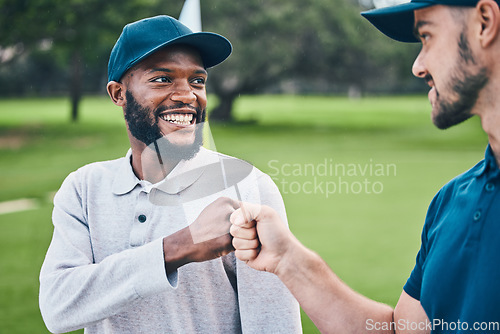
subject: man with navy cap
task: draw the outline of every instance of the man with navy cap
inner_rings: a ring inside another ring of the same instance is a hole
[[[107,90],[114,104],[123,108],[131,149],[124,158],[95,163],[82,167],[68,176],[55,197],[53,214],[54,234],[40,273],[40,309],[48,330],[59,333],[84,328],[87,333],[300,333],[301,329],[298,303],[276,276],[251,269],[235,258],[229,232],[229,216],[238,206],[238,200],[264,203],[279,211],[286,221],[284,206],[278,190],[269,177],[247,163],[202,147],[207,100],[206,91],[207,69],[224,61],[231,54],[231,44],[223,36],[206,32],[194,33],[175,19],[168,16],[155,16],[126,25],[110,54]]]
[[[421,247],[416,259],[416,264],[407,281],[395,309],[368,299],[346,286],[315,253],[305,247],[284,227],[275,211],[265,206],[244,203],[231,217],[233,241],[237,257],[256,269],[275,273],[287,286],[299,301],[302,307],[323,333],[500,333],[500,309],[497,304],[500,299],[500,224],[500,93],[500,10],[495,0],[413,0],[402,5],[376,9],[361,14],[390,38],[405,42],[422,42],[422,48],[413,65],[413,74],[425,80],[430,87],[429,98],[432,108],[431,119],[438,128],[445,129],[462,122],[474,115],[478,115],[489,140],[484,159],[469,170],[453,179],[441,189],[430,204],[423,229]]]

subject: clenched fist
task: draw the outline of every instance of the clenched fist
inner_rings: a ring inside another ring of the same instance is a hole
[[[231,214],[239,207],[238,202],[229,198],[221,197],[214,201],[203,210],[195,221],[189,226],[169,236],[164,238],[163,243],[166,271],[169,273],[174,271],[181,266],[191,262],[201,262],[211,260],[227,254],[233,251],[232,238],[229,232],[231,226],[230,219]]]

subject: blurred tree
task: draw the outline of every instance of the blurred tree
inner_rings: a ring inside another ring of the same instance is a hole
[[[243,1],[223,0],[201,1],[204,30],[222,33],[230,39],[234,47],[233,55],[210,75],[210,85],[219,99],[219,105],[211,112],[211,119],[230,121],[233,101],[241,94],[253,94],[289,81],[299,92],[327,92],[340,82],[353,92],[360,91],[374,78],[380,85],[381,77],[387,80],[397,77],[399,68],[393,66],[395,60],[404,61],[413,57],[414,50],[397,46],[381,34],[360,16],[361,9],[357,2],[346,0],[313,0],[309,1],[295,0],[247,0]]]
[[[70,92],[72,121],[76,121],[78,117],[78,107],[82,94],[82,77],[88,66],[95,63],[106,63],[111,48],[125,24],[143,17],[172,12],[179,13],[182,6],[183,0],[172,1],[150,0],[109,0],[105,1],[99,0],[0,0],[0,45],[2,50],[8,50],[18,58],[24,53],[39,50],[41,45],[50,48],[51,54],[58,55],[58,60],[65,62],[69,73],[68,91]]]

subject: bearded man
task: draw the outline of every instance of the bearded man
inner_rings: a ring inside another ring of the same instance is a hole
[[[499,300],[500,260],[500,97],[499,93],[500,83],[500,6],[495,0],[412,0],[407,3],[362,13],[368,20],[389,37],[404,42],[422,42],[422,48],[413,65],[413,74],[425,80],[430,87],[428,96],[432,106],[431,119],[438,128],[445,129],[462,122],[474,115],[480,116],[482,126],[489,139],[484,158],[469,170],[454,178],[439,191],[430,204],[422,233],[422,242],[414,268],[405,284],[395,309],[367,298],[353,291],[336,276],[319,256],[302,245],[284,226],[275,211],[265,206],[245,204],[231,216],[235,227],[231,229],[237,257],[253,268],[275,273],[295,295],[304,310],[323,333],[500,333],[500,309],[497,305]]]
[[[231,44],[222,36],[211,33],[194,33],[178,21],[168,16],[155,16],[126,25],[110,54],[107,90],[114,104],[123,108],[131,148],[125,157],[115,160],[95,163],[82,167],[68,176],[55,197],[53,214],[54,234],[40,273],[40,309],[48,330],[59,333],[84,328],[86,333],[301,333],[299,308],[297,302],[277,278],[270,274],[257,272],[236,260],[231,243],[229,215],[239,206],[237,200],[257,201],[274,207],[286,219],[282,198],[270,178],[249,164],[202,147],[207,100],[206,89],[207,69],[224,61],[231,54]]]

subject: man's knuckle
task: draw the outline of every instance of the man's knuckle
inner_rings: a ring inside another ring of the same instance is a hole
[[[273,217],[274,215],[274,211],[273,209],[266,205],[262,205],[260,209],[260,216],[264,219],[268,219]]]

